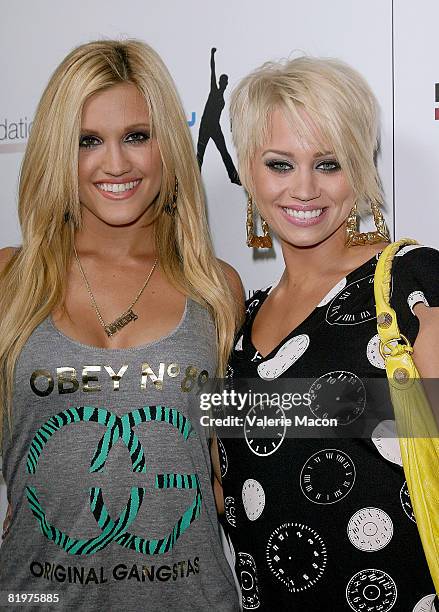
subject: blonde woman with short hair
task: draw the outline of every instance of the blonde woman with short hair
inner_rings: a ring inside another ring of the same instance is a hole
[[[210,377],[223,373],[240,314],[241,284],[234,270],[215,259],[210,241],[199,172],[187,123],[171,77],[158,55],[142,41],[91,41],[73,50],[56,69],[38,105],[20,176],[19,216],[24,244],[17,249],[3,249],[0,282],[0,366],[4,374],[0,393],[3,428],[3,469],[10,505],[10,524],[0,550],[1,609],[10,603],[45,610],[54,605],[64,610],[237,610],[237,601],[231,576],[219,541],[211,479],[209,441],[202,430],[191,397]]]
[[[389,415],[376,418],[372,379],[387,381],[377,333],[373,284],[377,256],[390,240],[381,211],[383,196],[375,163],[378,147],[377,103],[368,85],[354,69],[338,60],[301,57],[284,62],[265,64],[242,80],[232,95],[231,122],[238,158],[240,178],[249,195],[247,225],[249,247],[271,246],[270,231],[277,236],[286,267],[278,284],[256,292],[247,303],[247,319],[238,335],[230,363],[235,378],[258,380],[260,393],[290,392],[285,404],[261,402],[248,410],[242,439],[222,439],[222,456],[228,467],[222,482],[226,508],[225,520],[236,557],[236,571],[242,587],[243,609],[319,611],[374,611],[433,609],[434,589],[410,504],[389,398]],[[414,345],[414,360],[423,377],[439,377],[439,308],[439,252],[430,248],[410,246],[401,250],[394,263],[392,303],[402,332]],[[360,233],[357,223],[368,212],[373,214],[376,230]],[[258,212],[262,219],[262,235],[257,234],[253,221]]]

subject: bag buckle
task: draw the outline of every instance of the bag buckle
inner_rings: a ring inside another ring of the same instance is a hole
[[[380,340],[379,349],[380,353],[384,360],[389,356],[394,356],[405,353],[413,354],[413,349],[408,338],[401,333],[399,338],[389,340],[384,343]],[[398,340],[403,340],[406,344],[400,344]]]

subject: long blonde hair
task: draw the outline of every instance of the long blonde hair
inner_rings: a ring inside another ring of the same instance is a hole
[[[231,110],[232,134],[237,153],[240,179],[250,194],[254,192],[251,167],[255,152],[266,142],[269,135],[272,112],[279,107],[282,111],[300,137],[319,146],[322,152],[327,146],[334,152],[352,188],[360,211],[365,212],[373,201],[381,206],[384,200],[375,161],[375,157],[378,146],[378,106],[374,95],[363,77],[350,66],[336,59],[303,56],[284,62],[267,62],[247,76],[238,84],[231,96]]]
[[[0,425],[7,407],[9,418],[15,365],[25,343],[33,331],[57,306],[62,305],[68,268],[72,253],[75,230],[81,227],[81,211],[78,193],[78,151],[82,109],[86,100],[95,93],[121,83],[133,83],[145,98],[163,162],[163,178],[156,204],[155,226],[156,248],[162,270],[171,284],[208,308],[216,326],[219,375],[224,372],[239,317],[239,309],[227,284],[223,271],[213,253],[206,217],[200,175],[187,122],[173,82],[163,62],[154,50],[144,43],[136,40],[118,41],[107,40],[87,43],[73,50],[56,69],[39,103],[22,165],[19,189],[19,219],[24,243],[0,276],[0,366],[5,382],[0,388]],[[176,213],[172,217],[164,211],[165,204],[172,199],[176,176],[179,187]]]

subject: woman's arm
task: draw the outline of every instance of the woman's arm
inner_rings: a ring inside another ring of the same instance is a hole
[[[8,503],[7,511],[3,522],[1,539],[5,538],[9,530],[12,516],[12,508],[10,503]]]
[[[222,485],[219,456],[217,440],[215,433],[212,439],[210,451],[211,451],[211,457],[213,472],[213,476],[212,481],[214,496],[218,514],[220,515],[224,514],[224,499]]]
[[[419,320],[419,331],[414,346],[414,350],[413,357],[417,368],[422,378],[434,378],[439,379],[439,307],[429,307],[421,303],[414,305],[413,311]]]
[[[420,303],[414,306],[413,310],[419,321],[419,331],[414,346],[413,359],[423,381],[423,386],[429,401],[436,423],[439,428],[439,307],[429,307],[422,303]]]
[[[235,300],[238,305],[241,315],[243,315],[245,310],[245,294],[243,285],[240,277],[236,270],[229,264],[222,260],[218,259],[223,271],[230,289],[235,298]]]
[[[218,448],[216,435],[214,434],[212,439],[211,448],[211,457],[213,472],[213,479],[212,483],[217,510],[220,515],[224,514],[224,501]],[[234,297],[241,315],[244,316],[245,304],[245,299],[244,288],[240,276],[234,268],[222,260],[218,260],[226,277],[226,279]]]
[[[14,255],[17,250],[13,247],[7,247],[0,249],[0,273],[10,261]],[[12,511],[10,503],[8,505],[7,512],[3,522],[2,531],[2,539],[6,536],[9,530],[11,519],[11,515]]]
[[[5,247],[1,249],[0,250],[0,272],[3,270],[10,261],[15,253],[17,249],[13,247]]]

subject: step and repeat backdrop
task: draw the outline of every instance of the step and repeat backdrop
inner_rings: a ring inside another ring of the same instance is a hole
[[[215,77],[225,74],[229,78],[224,92],[225,106],[219,120],[223,138],[211,138],[205,148],[202,169],[210,222],[217,255],[232,264],[241,274],[247,291],[251,291],[277,278],[283,269],[279,244],[267,253],[254,252],[245,246],[245,220],[246,196],[243,188],[232,182],[236,158],[231,141],[228,105],[230,92],[241,78],[264,61],[292,57],[301,53],[339,58],[348,62],[365,76],[378,98],[381,110],[381,143],[377,161],[386,197],[385,217],[395,237],[411,236],[426,244],[439,247],[438,225],[439,211],[439,62],[436,51],[439,4],[434,0],[419,0],[415,3],[386,0],[353,1],[349,0],[315,0],[311,3],[297,0],[278,0],[274,3],[257,0],[224,1],[220,3],[207,3],[200,0],[169,0],[165,3],[136,0],[53,1],[43,0],[6,2],[1,0],[0,43],[0,179],[2,186],[1,204],[0,247],[21,243],[16,211],[17,185],[20,166],[36,105],[52,71],[74,46],[93,39],[112,38],[139,38],[151,44],[163,58],[175,80],[186,112],[194,143],[197,148],[201,119],[211,86],[211,49],[215,47]]]

